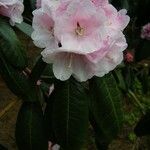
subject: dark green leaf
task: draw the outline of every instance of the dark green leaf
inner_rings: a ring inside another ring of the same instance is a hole
[[[7,85],[12,92],[17,95],[20,96],[24,95],[24,88],[26,84],[24,84],[28,81],[27,80],[23,75],[24,74],[22,74],[17,71],[11,66],[9,64],[8,65],[1,54],[0,59],[0,63],[1,69],[0,67],[0,72]],[[21,86],[23,85],[23,87]]]
[[[142,71],[140,75],[139,74],[139,78],[141,82],[143,88],[143,92],[144,94],[148,94],[149,90],[149,80],[148,82],[149,74],[149,67],[145,67]]]
[[[123,75],[124,76],[124,80],[126,84],[127,91],[131,89],[132,90],[134,91],[135,89],[134,88],[134,84],[136,76],[135,75],[134,68],[131,66],[127,66],[123,68],[122,76]]]
[[[45,81],[47,83],[51,84],[57,81],[56,80],[56,79],[53,73],[52,64],[48,64],[45,69],[44,72],[43,72],[41,77],[43,81]]]
[[[48,64],[44,70],[43,74],[41,75],[45,76],[54,77],[52,66],[52,64]]]
[[[120,70],[116,70],[112,73],[115,73],[113,74],[115,78],[119,88],[125,92],[127,92],[127,89],[126,84],[124,80],[124,78],[122,74],[122,70],[118,69]]]
[[[46,131],[47,140],[51,141],[51,142],[55,143],[55,139],[54,132],[52,126],[53,120],[52,119],[53,115],[52,117],[53,113],[53,111],[54,99],[52,99],[51,95],[49,99],[48,97],[47,104],[44,114],[44,120],[45,128],[47,132]]]
[[[36,87],[35,87],[31,84],[30,83],[24,75],[17,70],[16,70],[11,66],[8,64],[7,63],[4,57],[0,51],[0,73],[5,81],[9,89],[16,95],[22,98],[23,99],[30,101],[33,101],[37,96],[36,91]]]
[[[31,35],[33,31],[33,30],[32,26],[24,22],[20,23],[22,24],[16,24],[15,26],[24,33],[30,37],[31,37]]]
[[[90,122],[94,130],[95,136],[95,142],[98,150],[107,150],[109,145],[111,141],[111,140],[106,138],[106,137],[99,126],[92,112],[90,112]]]
[[[43,114],[42,109],[40,103],[36,103],[24,102],[19,112],[17,121],[16,126],[16,140],[19,150],[47,150],[48,148],[48,141],[46,140],[44,127]]]
[[[36,63],[32,70],[31,74],[30,75],[30,81],[31,79],[32,83],[35,83],[36,85],[36,83],[38,80],[38,78],[39,80],[43,72],[47,65],[44,61],[43,63],[42,57],[43,56],[41,56]]]
[[[55,85],[55,89],[51,97],[52,100],[54,100],[53,112],[52,117],[53,115],[52,123],[53,121],[53,130],[55,135],[56,141],[56,143],[60,144],[62,149],[65,150],[80,150],[84,143],[86,136],[88,125],[88,98],[82,85],[73,79],[69,79],[68,81],[64,82],[60,82]]]
[[[18,67],[16,68],[22,69],[26,67],[27,65],[27,58],[25,49],[23,48],[15,33],[11,27],[6,23],[2,20],[0,18],[0,51],[2,51],[8,62],[15,67]]]
[[[100,129],[95,129],[96,131],[99,130],[101,133],[102,131],[102,136],[98,136],[100,141],[102,137],[104,142],[104,139],[106,139],[106,141],[110,141],[115,138],[118,134],[122,126],[123,117],[122,106],[122,100],[120,92],[118,89],[117,84],[112,74],[111,73],[101,78],[95,77],[94,78],[90,80],[90,90],[91,98],[90,105],[90,109],[93,114],[96,124],[97,128],[99,128]]]

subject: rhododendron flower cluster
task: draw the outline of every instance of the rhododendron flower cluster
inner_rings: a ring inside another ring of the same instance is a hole
[[[108,0],[58,0],[60,1],[52,0],[41,0],[41,6],[33,12],[34,17],[33,20],[33,25],[34,31],[32,35],[35,45],[39,47],[44,49],[42,53],[43,59],[46,63],[53,63],[53,71],[56,78],[62,80],[67,80],[72,75],[79,81],[85,81],[95,76],[101,77],[103,76],[115,68],[116,66],[122,62],[123,58],[123,52],[127,47],[126,40],[124,36],[123,31],[129,22],[129,16],[126,15],[127,11],[123,9],[118,12],[112,5],[108,3]]]
[[[22,14],[24,10],[23,0],[0,0],[0,15],[6,16],[10,18],[10,22],[13,26],[14,24],[15,23],[21,23],[23,20]]]
[[[141,38],[145,39],[150,40],[150,23],[146,24],[146,25],[142,27]]]

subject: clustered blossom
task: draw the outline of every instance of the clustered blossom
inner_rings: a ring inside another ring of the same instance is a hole
[[[23,20],[22,14],[24,10],[23,0],[0,0],[0,15],[2,15],[10,18],[10,22],[13,26],[14,24],[15,23],[21,23]]]
[[[71,75],[75,77],[78,81],[85,81],[95,76],[101,77],[103,76],[112,70],[119,64],[123,61],[123,52],[127,47],[126,40],[124,36],[123,31],[129,22],[129,16],[126,15],[127,11],[123,9],[118,12],[112,5],[108,3],[108,0],[40,0],[40,7],[36,9],[33,13],[34,16],[33,21],[33,27],[34,31],[32,35],[32,38],[36,46],[44,49],[42,53],[43,59],[46,63],[53,63],[53,71],[56,78],[61,80],[65,80],[69,79]]]
[[[150,23],[146,24],[146,25],[142,27],[141,36],[142,39],[145,39],[150,40]]]

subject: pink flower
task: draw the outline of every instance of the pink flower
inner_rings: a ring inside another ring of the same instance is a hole
[[[36,3],[36,7],[39,8],[41,7],[41,0],[37,0]]]
[[[91,0],[95,5],[95,6],[100,7],[98,6],[103,6],[108,4],[108,0]]]
[[[125,61],[129,63],[133,62],[134,60],[134,56],[133,52],[127,51],[124,56]]]
[[[32,35],[35,45],[45,50],[41,53],[45,62],[53,64],[53,71],[56,78],[62,80],[68,80],[72,74],[78,81],[85,81],[95,76],[101,77],[103,76],[115,68],[123,59],[123,52],[127,47],[126,40],[122,32],[129,22],[129,17],[125,14],[128,13],[124,9],[118,12],[113,6],[109,4],[107,0],[62,0],[58,1],[54,0],[41,0],[41,8],[34,11],[33,25],[34,31]]]
[[[13,26],[14,24],[15,23],[21,23],[23,21],[22,14],[24,10],[23,1],[24,0],[0,0],[0,15],[6,16],[10,18],[10,22]]]
[[[142,39],[145,39],[150,40],[150,23],[146,24],[146,25],[142,27],[141,36]]]

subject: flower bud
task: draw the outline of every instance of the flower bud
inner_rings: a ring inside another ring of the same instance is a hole
[[[134,61],[134,57],[133,52],[129,51],[126,51],[124,56],[125,62],[130,63],[132,63]]]

